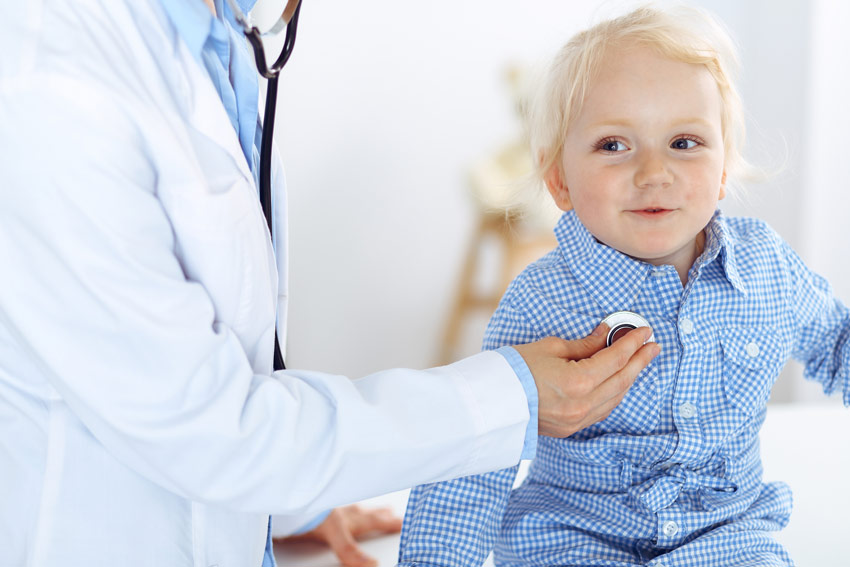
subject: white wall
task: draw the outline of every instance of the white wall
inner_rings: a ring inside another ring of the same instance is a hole
[[[598,1],[530,0],[522,4],[503,0],[418,3],[378,0],[366,3],[305,0],[295,55],[282,78],[277,129],[290,183],[292,296],[288,364],[357,376],[389,366],[427,367],[434,360],[475,213],[464,180],[469,165],[515,137],[518,127],[502,76],[508,62],[538,63],[548,58],[571,34],[587,25],[603,3]],[[837,22],[847,21],[846,5],[840,2],[706,0],[699,2],[722,18],[739,41],[743,68],[741,91],[751,117],[749,156],[759,164],[784,167],[765,186],[749,188],[749,203],[725,203],[728,213],[755,214],[769,221],[816,266],[837,280],[840,295],[850,298],[848,270],[840,220],[831,230],[821,215],[842,216],[825,192],[848,184],[847,159],[831,157],[841,151],[847,124],[837,128],[833,120],[847,97],[847,37]],[[793,396],[800,390],[793,376],[777,389],[779,398]],[[827,181],[844,171],[839,184]],[[830,34],[812,28],[825,25]],[[613,5],[606,1],[603,14]]]
[[[425,367],[433,361],[474,217],[464,178],[467,166],[514,136],[517,124],[501,77],[505,63],[514,60],[533,60],[551,52],[587,19],[590,7],[565,9],[562,2],[549,1],[518,11],[514,2],[409,3],[386,0],[362,3],[306,1],[303,7],[297,49],[282,83],[278,132],[291,186],[292,300],[289,351],[290,364],[357,375],[389,366]]]
[[[850,42],[846,25],[850,20],[850,3],[838,0],[820,0],[813,3],[810,27],[812,39],[810,65],[804,80],[810,91],[803,153],[803,181],[801,191],[803,218],[800,229],[805,235],[803,253],[809,265],[823,275],[832,283],[837,295],[847,303],[850,299],[850,239],[847,234],[850,205],[850,161],[840,140],[844,133],[850,132]],[[794,393],[798,400],[822,399],[822,393],[811,383],[800,383]]]

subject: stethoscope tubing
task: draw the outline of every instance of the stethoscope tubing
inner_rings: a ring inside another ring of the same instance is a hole
[[[300,1],[286,27],[286,34],[281,52],[274,64],[270,68],[267,64],[261,33],[258,28],[249,25],[246,19],[234,2],[229,2],[237,20],[243,27],[243,31],[254,52],[258,72],[267,80],[267,89],[262,129],[260,157],[259,194],[260,202],[270,235],[274,242],[274,229],[272,205],[271,178],[272,149],[277,101],[279,74],[289,60],[293,51],[297,33],[297,27],[301,6]],[[276,327],[275,329],[273,369],[278,370],[285,369],[285,364],[280,347]]]

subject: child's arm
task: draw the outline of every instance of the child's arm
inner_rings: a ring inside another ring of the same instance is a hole
[[[827,395],[843,391],[843,405],[850,407],[850,310],[834,296],[830,285],[824,278],[808,269],[794,251],[783,242],[785,256],[791,276],[791,282],[788,299],[790,311],[796,315],[796,333],[792,355],[805,365],[805,378],[819,382]]]
[[[404,519],[399,552],[399,566],[448,565],[455,567],[477,567],[483,564],[496,542],[504,512],[518,468],[514,467],[486,474],[468,476],[450,481],[419,486],[412,490]],[[503,302],[491,319],[485,336],[484,350],[492,350],[506,345],[525,343],[538,339],[531,326],[522,315]]]

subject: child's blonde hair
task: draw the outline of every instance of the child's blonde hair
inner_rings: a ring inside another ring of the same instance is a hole
[[[722,131],[725,150],[725,167],[729,179],[739,179],[753,170],[740,153],[746,132],[742,103],[733,82],[738,63],[733,42],[721,25],[710,15],[696,8],[680,5],[664,8],[647,5],[620,17],[602,22],[575,35],[558,53],[551,64],[536,98],[531,105],[529,120],[529,137],[535,164],[534,176],[541,182],[552,166],[560,167],[563,145],[568,129],[580,112],[588,88],[604,59],[618,48],[635,43],[647,46],[676,61],[704,65],[716,81],[722,101]]]

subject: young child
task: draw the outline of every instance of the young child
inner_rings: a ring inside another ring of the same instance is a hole
[[[763,483],[758,438],[770,389],[789,355],[806,364],[806,377],[820,382],[826,392],[843,391],[844,403],[850,406],[850,316],[823,279],[809,271],[785,242],[762,221],[725,217],[716,209],[730,179],[742,169],[743,112],[731,78],[734,55],[729,38],[710,17],[694,9],[663,10],[643,8],[578,34],[557,54],[532,118],[532,150],[540,159],[537,173],[564,214],[555,229],[559,247],[527,268],[509,287],[487,329],[484,345],[487,350],[555,335],[571,339],[585,336],[609,314],[627,309],[647,319],[662,352],[641,374],[620,405],[606,419],[566,439],[539,437],[536,457],[522,486],[511,491],[517,468],[415,488],[411,494],[401,540],[399,565],[480,566],[492,548],[497,566],[786,566],[794,563],[770,533],[788,523],[792,497],[785,483]]]

